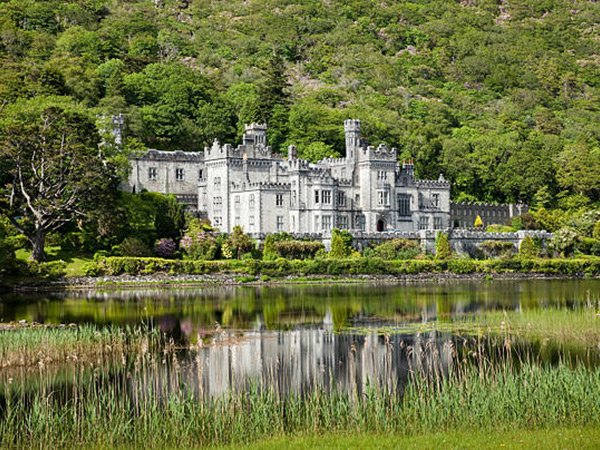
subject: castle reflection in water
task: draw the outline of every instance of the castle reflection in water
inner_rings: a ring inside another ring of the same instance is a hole
[[[334,390],[359,394],[369,385],[394,389],[402,386],[407,379],[409,371],[420,370],[446,372],[454,354],[455,338],[434,332],[422,334],[381,334],[374,330],[363,329],[360,333],[335,333],[330,311],[321,324],[284,331],[266,330],[259,325],[254,330],[240,331],[221,330],[214,336],[210,345],[186,351],[178,355],[175,362],[157,365],[151,372],[153,392],[162,391],[166,394],[180,389],[184,386],[200,396],[218,397],[229,392],[245,391],[253,387],[261,390],[270,389],[282,395],[291,393],[302,394],[321,389],[328,393]]]

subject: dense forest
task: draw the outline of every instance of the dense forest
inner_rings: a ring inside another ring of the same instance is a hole
[[[245,122],[262,121],[269,123],[269,143],[281,153],[292,143],[298,145],[299,155],[312,160],[343,152],[343,119],[362,118],[365,137],[373,144],[383,142],[398,147],[401,158],[414,157],[419,177],[437,177],[441,171],[452,181],[454,199],[506,202],[522,201],[535,206],[575,208],[598,201],[600,194],[600,2],[571,0],[417,0],[411,1],[332,0],[128,1],[99,0],[58,1],[0,0],[0,108],[24,104],[34,99],[64,97],[93,114],[125,113],[130,145],[168,149],[198,150],[215,140],[237,143]]]

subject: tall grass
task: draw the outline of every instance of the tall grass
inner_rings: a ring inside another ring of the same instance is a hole
[[[88,361],[110,355],[118,355],[128,352],[144,352],[165,345],[164,339],[158,330],[153,330],[148,327],[142,326],[120,328],[116,326],[107,326],[99,327],[92,325],[84,325],[73,327],[51,327],[40,325],[33,325],[28,327],[17,326],[0,331],[0,368],[20,366],[36,366],[43,367],[52,363],[58,363]]]
[[[516,353],[507,341],[492,355],[475,340],[472,346],[456,347],[450,340],[439,352],[408,346],[393,350],[406,352],[409,376],[405,384],[395,379],[384,379],[361,390],[345,390],[330,388],[319,387],[304,393],[282,394],[274,378],[251,383],[249,388],[232,391],[218,398],[211,398],[183,383],[177,372],[177,353],[138,355],[126,376],[118,377],[106,371],[99,371],[85,383],[74,382],[65,390],[39,389],[34,393],[14,385],[4,387],[4,398],[0,397],[0,447],[66,447],[81,446],[188,447],[211,444],[246,443],[270,436],[296,432],[317,433],[326,431],[389,432],[413,434],[457,429],[494,430],[600,425],[600,369],[565,363],[551,365],[529,356]],[[173,374],[156,373],[155,369],[165,364],[166,357],[175,369]]]

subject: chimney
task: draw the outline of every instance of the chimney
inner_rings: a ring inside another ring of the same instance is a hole
[[[290,145],[288,148],[288,160],[293,160],[297,159],[297,147],[294,145]]]

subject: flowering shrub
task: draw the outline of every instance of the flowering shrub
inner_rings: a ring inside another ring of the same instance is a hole
[[[212,260],[216,258],[219,248],[217,241],[211,234],[205,231],[193,230],[188,230],[180,241],[180,248],[188,259],[199,260],[199,259],[206,260]]]
[[[549,244],[549,246],[554,252],[563,256],[570,256],[574,251],[579,240],[578,234],[574,231],[570,229],[566,228],[562,228],[553,234],[553,236]]]
[[[154,249],[154,253],[159,257],[169,259],[173,258],[175,255],[177,250],[177,246],[173,240],[169,238],[164,238],[156,241]]]

